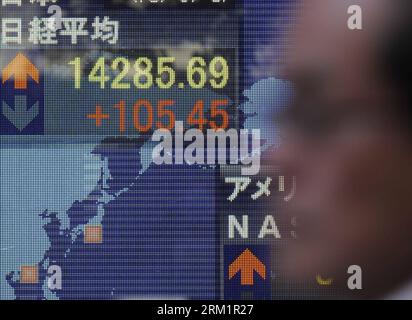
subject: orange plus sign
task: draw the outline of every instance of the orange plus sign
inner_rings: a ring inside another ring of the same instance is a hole
[[[100,127],[103,119],[109,119],[109,114],[106,114],[102,113],[102,107],[99,105],[97,105],[96,108],[96,113],[94,114],[88,114],[87,117],[89,119],[95,119],[96,125],[98,127]]]

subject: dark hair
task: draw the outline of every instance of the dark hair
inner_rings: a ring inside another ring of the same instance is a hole
[[[412,5],[411,0],[392,0],[391,2],[396,11],[391,22],[390,32],[384,42],[383,54],[383,66],[384,75],[394,89],[402,98],[402,102],[399,106],[400,116],[406,121],[408,126],[412,131]]]

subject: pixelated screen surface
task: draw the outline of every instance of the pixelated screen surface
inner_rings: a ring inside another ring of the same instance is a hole
[[[4,1],[0,3],[0,135],[1,140],[0,159],[1,174],[0,191],[0,269],[1,299],[147,299],[156,298],[189,299],[278,299],[317,295],[326,288],[310,284],[297,284],[286,281],[278,269],[277,252],[285,239],[293,238],[294,220],[282,224],[278,217],[295,193],[295,180],[263,161],[279,144],[279,131],[272,118],[285,107],[293,93],[289,82],[277,76],[285,58],[287,27],[297,9],[293,0],[112,1],[38,0]]]

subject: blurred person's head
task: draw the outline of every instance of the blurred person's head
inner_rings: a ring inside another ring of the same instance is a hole
[[[307,0],[294,29],[293,44],[285,74],[295,85],[295,100],[283,117],[283,143],[275,155],[275,162],[286,172],[297,177],[297,193],[288,210],[289,215],[297,216],[299,240],[290,242],[282,257],[285,269],[295,279],[315,279],[316,274],[344,281],[349,277],[347,270],[350,265],[359,265],[363,272],[363,288],[365,295],[380,295],[394,288],[408,279],[412,279],[412,93],[409,83],[412,67],[412,27],[410,1],[384,0],[364,0],[355,2],[363,8],[363,30],[348,30],[348,6],[356,3],[345,0]]]

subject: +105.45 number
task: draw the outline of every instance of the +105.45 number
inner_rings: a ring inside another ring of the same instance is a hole
[[[157,109],[155,112],[151,102],[147,100],[141,99],[134,103],[132,111],[132,116],[134,128],[140,132],[147,132],[156,127],[156,129],[166,129],[171,130],[175,127],[176,117],[174,112],[171,108],[175,105],[175,100],[159,100],[157,104]],[[186,120],[187,124],[193,127],[197,127],[199,130],[203,130],[207,124],[211,129],[218,130],[224,130],[228,128],[229,122],[229,113],[222,108],[229,106],[229,100],[225,99],[221,100],[212,100],[210,106],[210,119],[206,119],[205,114],[205,102],[202,100],[197,100],[188,116]],[[119,110],[119,126],[120,132],[124,133],[126,130],[126,117],[127,109],[125,101],[122,100],[113,107]],[[154,118],[156,114],[157,119]]]

